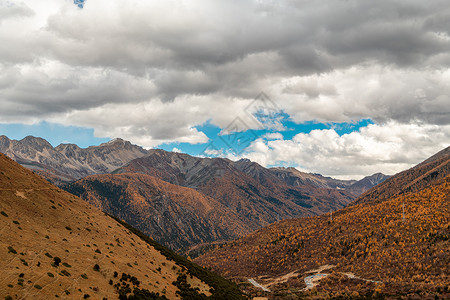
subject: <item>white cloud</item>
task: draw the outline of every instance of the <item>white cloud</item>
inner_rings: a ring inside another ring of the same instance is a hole
[[[279,165],[296,166],[303,171],[316,172],[326,175],[344,178],[358,178],[378,172],[382,172],[386,174],[393,174],[408,168],[450,145],[450,126],[427,125],[422,123],[402,124],[392,121],[382,125],[372,124],[357,131],[339,136],[333,129],[325,130],[314,130],[307,134],[303,133],[298,134],[291,140],[268,140],[258,139],[248,148],[248,152],[243,155],[266,166],[271,165]]]
[[[278,140],[283,139],[283,135],[282,134],[278,132],[273,132],[275,133],[269,133],[265,134],[262,138],[269,140]]]
[[[119,104],[112,103],[82,111],[75,110],[63,116],[59,115],[49,118],[50,121],[89,127],[94,128],[96,136],[105,137],[111,136],[120,137],[147,148],[151,148],[163,143],[167,143],[175,140],[182,143],[205,143],[209,140],[204,133],[197,130],[194,126],[199,122],[206,122],[208,119],[208,112],[207,107],[202,106],[203,101],[202,97],[182,101],[178,100],[166,104],[158,100],[148,101],[144,101],[139,103]],[[196,110],[199,114],[193,114]]]

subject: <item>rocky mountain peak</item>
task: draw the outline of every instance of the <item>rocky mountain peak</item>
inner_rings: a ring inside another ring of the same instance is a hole
[[[130,142],[126,141],[121,138],[117,138],[113,139],[105,143],[101,144],[102,145],[118,145],[131,144]]]
[[[116,138],[104,143],[103,143],[98,146],[91,146],[88,148],[97,148],[95,149],[102,148],[106,148],[125,149],[129,149],[134,147],[138,147],[141,148],[141,147],[131,144],[131,142],[124,140],[120,138]]]
[[[4,135],[1,135],[0,138],[0,148],[4,147],[8,147],[11,141],[9,138]]]
[[[59,151],[64,150],[77,150],[81,149],[78,145],[74,144],[61,144],[56,147],[55,146],[55,150]]]
[[[51,144],[43,138],[31,136],[28,136],[19,141],[22,145],[30,147],[39,151],[41,151],[45,149],[51,149],[53,148]]]
[[[237,163],[241,162],[242,163],[251,163],[251,160],[246,158],[243,158],[239,160],[238,159]]]

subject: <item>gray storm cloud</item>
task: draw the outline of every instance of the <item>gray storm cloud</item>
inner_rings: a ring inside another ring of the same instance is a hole
[[[450,65],[450,7],[447,1],[241,1],[113,1],[107,0],[89,1],[81,10],[70,1],[51,0],[27,2],[0,1],[0,101],[2,105],[0,116],[2,122],[27,123],[45,120],[66,124],[92,127],[98,135],[112,137],[122,135],[149,148],[164,142],[180,141],[198,143],[208,139],[194,127],[209,120],[222,128],[227,126],[259,92],[264,91],[295,121],[346,122],[369,118],[381,124],[416,124],[449,125]]]
[[[67,109],[86,109],[86,99],[90,98],[88,107],[103,105],[107,102],[132,102],[156,99],[171,100],[180,95],[205,95],[249,98],[266,88],[267,78],[273,85],[288,77],[322,74],[355,66],[368,64],[388,66],[393,69],[414,69],[418,75],[448,68],[450,61],[450,43],[446,15],[450,13],[446,1],[426,3],[415,1],[344,1],[322,1],[318,3],[291,1],[230,1],[226,2],[210,1],[182,2],[169,1],[162,3],[133,1],[117,3],[113,1],[92,1],[81,10],[67,2],[47,1],[51,9],[46,13],[39,10],[35,3],[26,0],[23,4],[2,5],[1,38],[11,42],[0,48],[0,58],[3,70],[7,72],[10,65],[20,65],[21,81],[9,89],[0,91],[2,100],[12,99],[27,104],[32,93],[46,93],[47,99],[41,96],[32,101],[38,106],[45,101],[68,103]],[[64,79],[59,77],[58,71],[48,66],[55,61],[68,69]],[[131,89],[140,96],[118,91],[130,89],[130,81],[145,83]],[[27,67],[40,68],[42,72],[25,72]],[[101,92],[93,87],[97,82],[100,89],[103,85],[109,92]],[[18,25],[22,32],[7,30]],[[57,112],[63,110],[64,106],[54,105]],[[32,19],[23,23],[23,18]],[[362,67],[360,76],[365,76]]]

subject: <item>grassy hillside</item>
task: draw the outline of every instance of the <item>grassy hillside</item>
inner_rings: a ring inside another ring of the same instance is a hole
[[[244,299],[236,286],[182,258],[120,221],[114,219],[80,199],[57,188],[0,153],[0,299],[44,299],[48,298],[83,299],[200,299],[208,297],[212,299],[230,299],[222,295],[229,295],[233,299]]]

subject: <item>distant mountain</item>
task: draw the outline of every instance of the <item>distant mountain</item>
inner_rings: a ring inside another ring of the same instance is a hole
[[[243,285],[251,277],[270,291],[263,294],[271,299],[326,299],[330,298],[347,299],[399,298],[448,299],[450,295],[448,287],[450,267],[450,162],[448,148],[413,168],[395,175],[362,195],[354,204],[331,214],[283,221],[273,224],[239,239],[220,246],[194,260]],[[261,289],[241,285],[254,295],[263,293]]]
[[[345,189],[349,187],[353,184],[357,182],[356,180],[340,180],[328,177],[325,177],[319,174],[315,174],[302,172],[296,169],[291,167],[288,168],[280,167],[268,169],[275,175],[289,185],[294,186],[298,186],[311,185],[315,187],[320,188]]]
[[[56,184],[72,181],[89,175],[110,173],[123,166],[134,159],[143,157],[148,155],[157,159],[157,152],[162,158],[166,152],[162,150],[152,150],[148,151],[127,141],[118,138],[98,146],[91,146],[87,148],[81,148],[74,144],[64,144],[54,147],[44,139],[38,137],[28,136],[21,140],[12,140],[5,136],[0,136],[0,151],[21,164]],[[349,187],[358,181],[352,180],[339,180],[317,174],[300,172],[294,168],[275,168],[267,169],[247,159],[242,159],[233,163],[233,167],[258,180],[259,173],[262,181],[264,176],[274,178],[273,174],[286,184],[293,186],[303,186],[336,189],[348,189],[356,196],[382,181],[371,180],[356,190]],[[200,164],[196,166],[182,166],[177,172],[174,168],[174,173],[165,169],[163,176],[170,176],[162,179],[175,184],[194,188],[210,175],[216,176],[221,174],[210,174],[208,159],[196,158],[189,161]],[[152,167],[152,170],[141,170],[138,172],[157,172],[158,167]],[[184,178],[176,178],[185,174],[188,168],[190,177]],[[217,170],[213,165],[212,170],[221,172],[224,170]],[[213,163],[219,163],[216,159]],[[124,172],[123,169],[116,172]],[[226,159],[224,161],[232,162]]]
[[[203,158],[195,157],[185,154],[168,152],[161,150],[150,150],[147,156],[133,160],[121,168],[114,171],[115,174],[126,173],[137,173],[150,175],[177,185],[193,188],[205,195],[215,199],[241,216],[242,220],[254,230],[281,219],[319,214],[344,207],[354,199],[354,195],[343,190],[316,187],[308,184],[301,186],[290,186],[273,174],[271,170],[265,168],[256,163],[245,159],[234,162],[228,159],[218,158]]]
[[[383,173],[377,173],[372,175],[364,177],[364,178],[352,184],[346,188],[346,191],[352,192],[354,194],[358,196],[383,182],[387,179],[391,177],[392,176],[381,174]]]
[[[148,150],[148,154],[144,157],[133,160],[113,172],[117,174],[131,172],[151,175],[159,178],[163,180],[177,185],[195,188],[199,187],[209,180],[223,176],[228,171],[238,171],[232,165],[232,161],[224,158],[203,158],[191,156],[187,154],[166,151],[158,149]]]
[[[5,136],[0,136],[0,151],[24,166],[31,169],[50,180],[51,182],[56,183],[78,179],[88,175],[103,173],[109,173],[133,159],[143,156],[147,154],[146,150],[121,139],[116,139],[98,146],[92,146],[84,149],[72,144],[62,144],[54,148],[52,145],[42,138],[28,136],[19,141],[9,139]]]
[[[5,299],[47,299],[52,298],[81,299],[204,299],[209,296],[214,299],[245,299],[236,286],[163,247],[122,221],[112,218],[79,198],[61,190],[21,166],[1,153],[0,155],[0,298]],[[43,149],[49,149],[44,142]]]
[[[104,211],[120,218],[170,248],[182,251],[193,245],[216,241],[230,240],[249,232],[249,227],[239,217],[236,213],[214,199],[200,193],[193,189],[175,185],[145,174],[127,173],[126,174],[104,175],[91,175],[63,187],[68,191],[80,197]]]
[[[391,176],[385,175],[381,173],[377,173],[369,176],[367,176],[360,180],[341,180],[323,176],[319,174],[301,172],[294,168],[288,168],[278,167],[269,169],[273,174],[289,185],[294,186],[311,186],[319,188],[339,189],[351,193],[356,197],[382,182]]]

